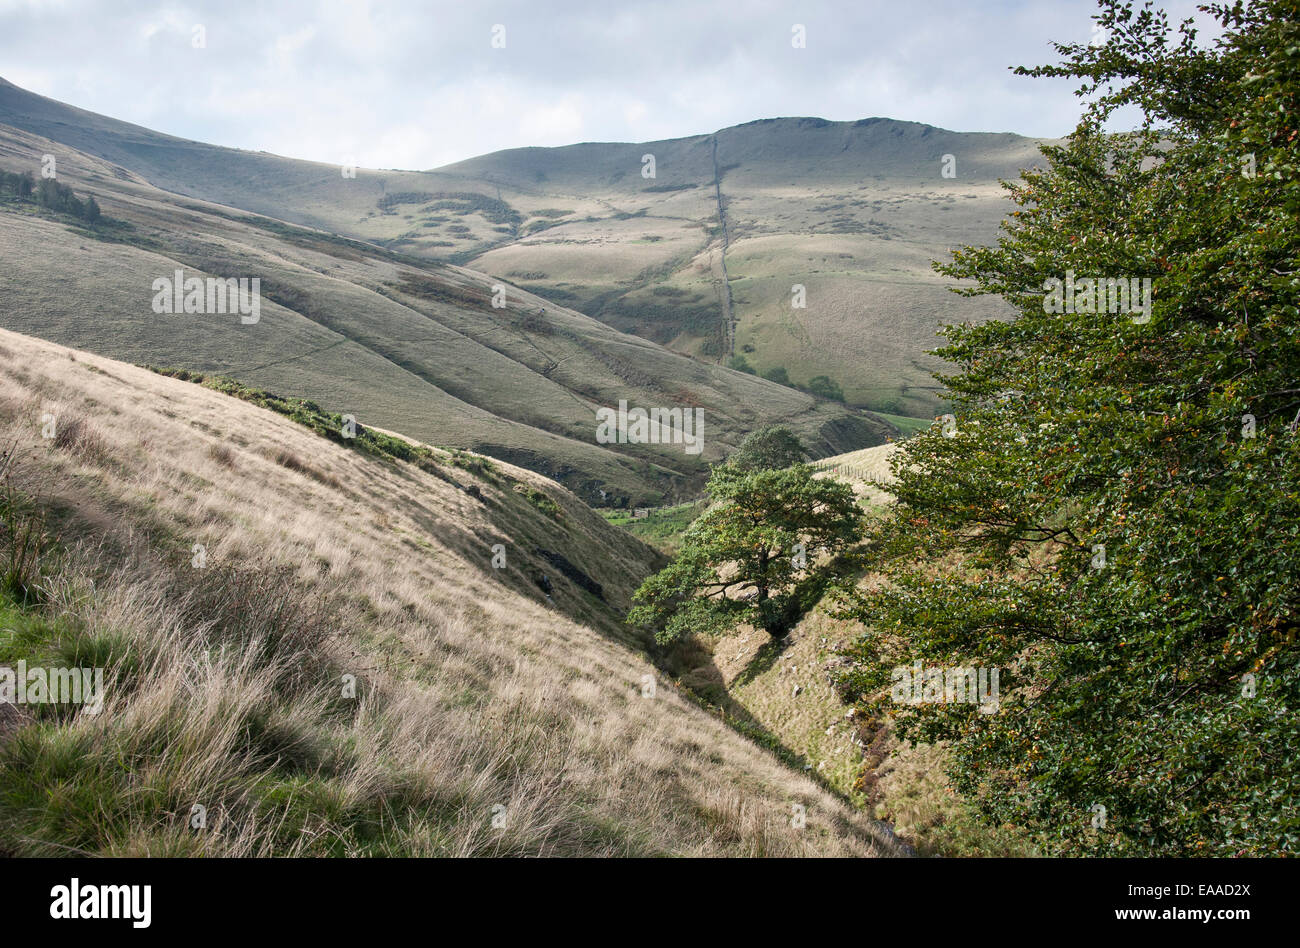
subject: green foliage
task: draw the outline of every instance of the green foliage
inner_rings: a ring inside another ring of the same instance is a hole
[[[862,516],[849,486],[833,480],[816,478],[806,464],[782,470],[741,471],[726,464],[715,467],[707,488],[715,504],[691,525],[673,562],[638,588],[627,620],[630,624],[653,629],[659,642],[668,643],[693,634],[726,632],[741,622],[748,622],[775,637],[783,637],[819,599],[841,556],[858,538]],[[831,562],[818,564],[818,554],[823,548]]]
[[[703,509],[699,503],[688,503],[672,507],[651,509],[647,516],[639,518],[624,510],[608,510],[600,511],[606,520],[671,557],[680,549],[682,539],[686,531]]]
[[[421,203],[432,200],[425,208],[429,211],[452,211],[460,215],[478,213],[491,223],[506,225],[514,232],[522,222],[522,216],[505,201],[475,192],[442,192],[435,194],[423,192],[408,192],[387,196],[378,202],[381,210],[390,211],[393,206],[402,203]]]
[[[954,784],[995,820],[1027,827],[1049,852],[1133,855],[1293,854],[1300,850],[1300,648],[1296,577],[1300,574],[1300,388],[1300,240],[1297,159],[1300,27],[1294,2],[1264,0],[1213,9],[1228,32],[1215,47],[1202,49],[1186,24],[1178,41],[1161,13],[1105,0],[1098,20],[1111,36],[1107,45],[1058,45],[1065,63],[1023,72],[1082,79],[1092,104],[1071,139],[1044,150],[1050,166],[1006,185],[1018,207],[997,246],[965,248],[938,270],[978,284],[962,293],[998,293],[1019,311],[1014,320],[948,327],[942,355],[958,368],[946,381],[956,425],[936,425],[906,441],[894,460],[898,504],[870,538],[885,584],[855,599],[848,612],[869,625],[842,685],[849,698],[874,702],[895,663],[1003,668],[1000,712],[980,715],[969,705],[920,706],[899,716],[904,733],[952,741]],[[1043,291],[1069,269],[1079,277],[1152,277],[1155,296],[1149,322],[1114,312],[1047,312]],[[1103,136],[1102,121],[1124,104],[1141,108],[1146,122],[1131,135]]]
[[[845,396],[842,387],[835,381],[824,374],[811,378],[807,384],[807,389],[812,395],[840,402],[845,402]]]
[[[403,204],[424,204],[432,200],[434,196],[431,192],[409,191],[405,192],[396,192],[383,194],[376,202],[376,206],[381,210],[387,213],[396,213],[393,209]]]
[[[0,172],[0,193],[9,193],[21,201],[32,201],[50,211],[69,215],[85,222],[92,227],[101,219],[101,209],[92,196],[83,202],[77,197],[71,188],[50,178],[43,178],[37,183],[30,173],[20,173]]]
[[[533,506],[546,515],[554,519],[562,519],[562,510],[557,502],[547,494],[539,489],[522,483],[516,483],[514,487],[515,491],[523,495]]]
[[[767,380],[782,385],[789,386],[791,383],[787,370],[783,367],[778,366],[767,370],[761,373],[762,377]]]
[[[48,209],[71,214],[76,217],[82,217],[84,213],[83,205],[75,195],[71,188],[58,182],[51,178],[42,178],[38,183],[34,194],[37,202]]]
[[[9,192],[22,199],[30,198],[34,189],[34,181],[31,172],[15,173],[0,171],[0,191]]]
[[[310,400],[282,396],[250,387],[226,377],[209,377],[186,370],[160,368],[149,366],[151,370],[163,375],[200,384],[206,387],[241,399],[286,416],[323,437],[349,448],[374,456],[410,463],[444,480],[451,480],[444,468],[444,460],[492,482],[499,474],[499,470],[490,460],[455,450],[446,459],[430,448],[409,442],[402,438],[370,429],[356,422],[353,436],[345,436],[345,417],[340,414],[328,412]]]
[[[801,463],[807,455],[804,446],[790,429],[783,426],[771,426],[751,433],[745,437],[737,448],[727,459],[727,464],[735,470],[748,471],[779,469]]]
[[[756,370],[752,366],[744,355],[735,355],[729,361],[729,367],[737,371],[752,375],[756,374]]]

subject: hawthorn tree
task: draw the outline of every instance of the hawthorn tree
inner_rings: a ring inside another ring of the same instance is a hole
[[[852,592],[848,612],[866,627],[841,686],[849,699],[877,703],[894,664],[1000,667],[1003,692],[997,714],[954,703],[899,709],[903,734],[952,741],[952,779],[995,820],[1027,827],[1048,852],[1148,855],[1300,853],[1300,607],[1296,582],[1300,572],[1300,188],[1297,179],[1300,25],[1295,0],[1260,0],[1207,7],[1226,33],[1210,47],[1199,43],[1189,21],[1173,27],[1149,5],[1103,0],[1098,20],[1109,39],[1102,45],[1056,45],[1062,64],[1021,70],[1024,75],[1078,78],[1088,105],[1077,131],[1061,146],[1043,148],[1048,165],[1006,185],[1017,207],[997,246],[960,249],[939,272],[976,282],[960,292],[1000,294],[1015,309],[1014,319],[948,327],[942,355],[955,370],[943,380],[954,417],[904,442],[894,459],[897,505],[871,530],[872,561],[885,580],[874,593]],[[1052,286],[1072,271],[1075,278],[1151,278],[1151,312],[1050,300]],[[1135,133],[1104,134],[1103,122],[1121,106],[1137,107],[1145,119]]]
[[[785,426],[770,426],[751,433],[744,438],[733,453],[727,459],[727,464],[732,470],[752,471],[785,468],[802,462],[806,454],[804,447],[795,434]]]
[[[714,467],[707,489],[714,504],[691,525],[673,562],[638,588],[627,622],[652,629],[660,642],[669,643],[694,633],[722,634],[744,621],[781,639],[822,596],[838,558],[861,538],[861,511],[848,484],[815,477],[813,469],[803,464],[783,469],[743,470],[728,463]]]
[[[810,379],[806,389],[813,395],[836,401],[845,402],[845,396],[842,387],[827,375],[819,375]]]

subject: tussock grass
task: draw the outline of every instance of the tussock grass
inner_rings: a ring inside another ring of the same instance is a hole
[[[108,456],[103,440],[93,425],[81,418],[73,416],[59,419],[56,428],[57,433],[52,440],[54,449],[67,451],[90,463],[104,463]]]
[[[493,478],[460,468],[482,494],[479,500],[413,463],[378,457],[329,440],[291,419],[216,391],[81,353],[71,362],[57,346],[1,331],[0,406],[17,405],[0,434],[15,445],[14,491],[29,500],[14,522],[47,512],[38,566],[25,574],[40,596],[0,600],[0,660],[103,666],[107,696],[98,715],[78,707],[38,708],[0,727],[0,847],[17,855],[886,855],[896,851],[853,809],[734,732],[661,680],[654,698],[642,697],[646,676],[658,677],[636,642],[618,636],[629,595],[655,555],[541,476],[502,464]],[[30,411],[39,390],[59,390],[63,411],[93,424],[110,464],[44,445]],[[552,607],[530,582],[537,548],[557,552],[604,588],[605,604],[558,575]],[[512,487],[516,481],[544,495],[564,513],[562,525]],[[331,480],[299,476],[273,458],[282,449]],[[509,567],[490,566],[490,543],[507,545]],[[805,829],[790,823],[794,803],[808,807]]]

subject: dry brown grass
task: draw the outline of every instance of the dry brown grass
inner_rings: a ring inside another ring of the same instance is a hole
[[[899,447],[897,441],[822,459],[816,462],[815,466],[825,473],[819,476],[834,477],[851,485],[859,499],[873,505],[888,504],[892,499],[886,488],[894,480],[889,461]]]
[[[0,767],[28,782],[0,793],[0,827],[25,826],[20,853],[52,853],[56,844],[110,854],[495,854],[882,855],[893,851],[857,811],[733,731],[659,679],[654,698],[642,697],[643,682],[660,677],[633,643],[616,638],[617,616],[651,554],[542,477],[501,464],[501,470],[553,497],[564,509],[562,528],[505,485],[480,480],[485,503],[412,466],[378,461],[319,438],[282,417],[191,384],[61,347],[1,331],[0,404],[13,408],[3,425],[33,459],[26,488],[66,511],[60,529],[80,543],[44,611],[82,639],[108,633],[135,662],[98,717],[80,713],[18,730],[0,752]],[[612,598],[608,608],[557,584],[557,609],[547,608],[520,562],[498,572],[489,566],[490,543],[505,542],[511,557],[534,535],[593,573]],[[40,776],[88,795],[74,841],[62,840],[25,792]],[[82,419],[102,451],[49,450],[42,442],[37,418],[56,391],[60,415]],[[195,544],[203,547],[214,580],[186,574]],[[208,827],[200,834],[186,827],[192,803],[208,805]],[[359,699],[340,702],[339,678],[356,675]],[[317,474],[306,477],[276,459],[283,451]],[[792,805],[807,806],[807,828],[792,827]],[[493,807],[504,807],[504,827],[492,826]]]
[[[56,432],[51,441],[54,448],[62,451],[66,451],[89,463],[96,464],[104,464],[109,455],[103,439],[94,426],[82,418],[75,416],[55,417],[54,426]]]

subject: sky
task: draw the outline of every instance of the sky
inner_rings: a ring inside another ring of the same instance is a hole
[[[1016,77],[1007,67],[1057,62],[1051,42],[1090,42],[1095,0],[870,0],[779,2],[775,0],[532,0],[528,2],[356,0],[154,2],[150,0],[0,0],[0,77],[41,95],[184,138],[307,159],[380,168],[427,169],[505,148],[593,141],[651,141],[705,133],[760,118],[810,115],[837,121],[886,116],[961,131],[1013,132],[1055,138],[1071,131],[1081,110],[1070,81]],[[1174,21],[1195,13],[1195,0],[1162,0]]]

